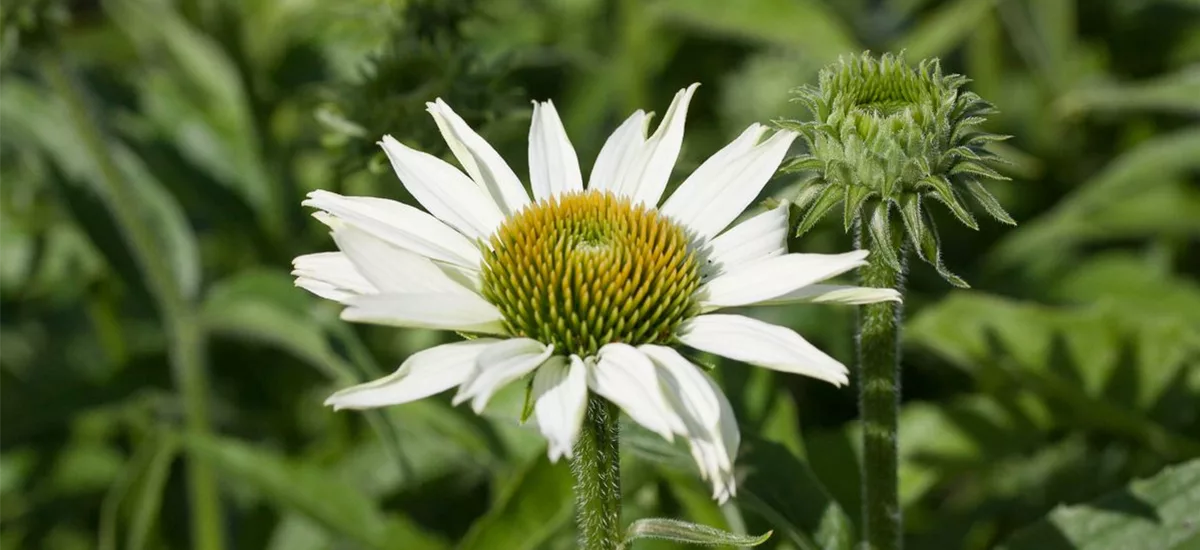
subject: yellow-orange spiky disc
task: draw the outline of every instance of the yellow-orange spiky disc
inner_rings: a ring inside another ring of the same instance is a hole
[[[683,229],[651,208],[632,205],[629,200],[593,190],[566,194],[532,205],[506,221],[490,240],[491,250],[486,251],[482,271],[482,295],[501,310],[511,335],[528,337],[553,346],[563,354],[593,355],[604,344],[615,342],[631,344],[667,343],[679,323],[696,313],[695,294],[700,281],[698,263]]]

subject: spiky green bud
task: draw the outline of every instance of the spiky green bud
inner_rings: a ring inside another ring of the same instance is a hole
[[[937,59],[923,61],[916,69],[906,64],[902,55],[885,54],[878,60],[866,53],[859,57],[845,58],[821,71],[818,86],[796,89],[796,99],[805,104],[815,119],[811,122],[783,121],[780,125],[800,131],[810,151],[786,164],[785,171],[813,171],[816,175],[794,201],[803,212],[797,234],[810,230],[819,219],[841,203],[846,231],[859,219],[870,238],[881,241],[875,249],[893,253],[883,258],[898,271],[901,263],[891,242],[892,231],[904,231],[920,258],[936,267],[940,275],[955,286],[967,287],[966,282],[947,270],[940,260],[940,239],[926,207],[931,199],[944,204],[960,222],[973,229],[979,228],[964,199],[970,195],[991,217],[1008,224],[1016,224],[982,184],[983,180],[1008,180],[988,165],[1003,160],[984,148],[987,143],[1008,138],[983,131],[979,127],[995,109],[975,93],[960,90],[969,80],[958,74],[944,75]]]

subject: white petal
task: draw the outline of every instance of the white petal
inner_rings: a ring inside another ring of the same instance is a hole
[[[689,228],[702,238],[709,238],[723,230],[754,201],[776,170],[797,134],[791,131],[779,131],[763,143],[754,145],[766,131],[765,127],[754,124],[733,142],[704,162],[691,176],[687,178],[662,207],[663,213]]]
[[[543,103],[534,102],[534,109],[529,138],[529,166],[531,186],[536,200],[544,200],[563,193],[583,190],[581,171],[576,152],[571,144],[558,114],[552,102],[548,101]]]
[[[656,131],[643,145],[639,154],[622,175],[622,181],[616,192],[619,196],[629,197],[634,204],[657,205],[666,186],[682,146],[686,116],[690,101],[699,84],[694,84],[677,93]]]
[[[813,284],[800,288],[763,303],[768,304],[780,304],[800,302],[829,303],[836,303],[858,305],[888,301],[901,302],[901,294],[894,289],[836,285]]]
[[[399,247],[436,260],[471,269],[478,270],[482,258],[480,250],[465,237],[430,214],[405,204],[390,200],[372,197],[348,197],[325,191],[319,190],[311,193],[303,204],[327,212],[333,216],[333,221],[326,217],[322,221],[351,224]]]
[[[703,372],[673,349],[665,346],[645,345],[639,347],[659,368],[661,380],[669,401],[684,421],[690,449],[704,479],[708,479],[713,484],[714,498],[723,501],[736,492],[733,471],[733,463],[740,441],[740,434],[730,404],[718,386]]]
[[[323,298],[345,303],[345,299],[362,294],[375,294],[379,290],[363,276],[343,252],[325,252],[300,256],[294,259],[292,275],[296,277],[295,285]]]
[[[513,338],[492,345],[479,355],[474,368],[463,383],[452,402],[456,405],[470,399],[475,413],[482,413],[493,394],[508,384],[524,376],[541,365],[550,357],[554,348],[528,338]]]
[[[451,279],[429,259],[412,252],[401,249],[352,225],[343,224],[332,231],[336,243],[358,270],[379,293],[401,294],[406,293],[474,293],[469,288]]]
[[[510,216],[525,206],[529,204],[529,196],[514,172],[490,144],[479,135],[440,98],[426,105],[447,143],[472,180],[493,198],[505,216]]]
[[[700,289],[702,310],[709,311],[720,308],[754,304],[774,299],[797,289],[829,278],[866,264],[867,251],[860,250],[836,255],[814,254],[787,254],[735,267],[712,279]]]
[[[403,294],[380,294],[354,297],[347,300],[348,308],[341,313],[344,320],[411,328],[424,328],[493,334],[504,334],[502,315],[495,307],[482,298],[472,293],[407,293]]]
[[[638,110],[622,123],[607,139],[597,157],[587,185],[588,190],[617,192],[621,183],[621,177],[626,168],[635,161],[645,142],[649,116],[643,110]]]
[[[683,422],[667,402],[660,385],[655,367],[649,358],[635,348],[626,344],[612,343],[600,348],[596,364],[588,370],[588,384],[589,388],[620,407],[636,422],[672,442],[675,433],[684,433]]]
[[[410,402],[441,392],[461,384],[474,367],[480,353],[500,340],[482,338],[441,345],[413,354],[392,374],[374,381],[344,389],[332,395],[324,402],[336,410],[373,408]]]
[[[572,355],[569,360],[561,356],[553,356],[539,367],[533,381],[532,394],[534,401],[534,416],[540,430],[547,440],[550,460],[555,463],[560,457],[572,457],[573,447],[580,431],[587,403],[587,377],[585,364],[578,356]]]
[[[738,315],[709,314],[696,317],[682,324],[677,335],[682,343],[697,349],[774,370],[805,375],[827,381],[839,386],[848,383],[848,371],[844,365],[821,351],[790,329]]]
[[[710,241],[707,248],[707,264],[704,271],[711,277],[722,274],[733,268],[768,258],[782,255],[787,252],[787,235],[789,224],[789,203],[783,202],[773,209],[766,211],[740,223]]]
[[[409,148],[388,135],[378,144],[384,149],[394,170],[404,186],[422,206],[432,214],[453,227],[471,239],[487,239],[503,221],[504,217],[494,200],[456,168],[434,156]]]

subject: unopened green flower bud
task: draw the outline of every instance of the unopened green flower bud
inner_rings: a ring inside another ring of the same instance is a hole
[[[959,287],[967,283],[947,270],[940,260],[940,243],[934,223],[925,207],[930,198],[942,203],[964,224],[973,229],[979,228],[964,199],[968,194],[991,216],[1007,224],[1016,224],[980,181],[1008,179],[987,165],[1000,159],[984,148],[987,143],[1008,138],[978,129],[995,108],[975,94],[961,89],[969,80],[960,74],[944,75],[937,60],[925,60],[916,69],[907,65],[901,56],[885,54],[878,60],[865,53],[859,57],[843,59],[821,71],[817,87],[806,86],[796,91],[797,99],[806,105],[815,119],[810,122],[785,121],[780,124],[799,131],[808,144],[809,152],[792,160],[784,170],[815,172],[815,179],[803,188],[795,202],[804,212],[797,231],[800,235],[841,202],[847,231],[859,219],[889,264],[899,271],[900,261],[891,236],[893,230],[904,231],[920,258],[935,266],[944,279]]]

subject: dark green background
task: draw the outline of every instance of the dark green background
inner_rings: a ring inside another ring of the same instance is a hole
[[[662,0],[328,1],[310,0],[129,0],[56,2],[5,0],[0,98],[0,301],[0,544],[5,548],[189,548],[193,513],[187,494],[188,463],[209,464],[222,509],[208,527],[232,548],[295,550],[334,548],[573,548],[569,468],[546,463],[543,440],[505,413],[480,418],[440,397],[375,413],[334,413],[320,404],[333,389],[390,371],[409,354],[454,335],[346,325],[335,307],[291,286],[290,258],[334,246],[299,202],[316,188],[410,200],[373,143],[383,133],[449,158],[423,103],[442,96],[524,173],[531,98],[555,100],[586,171],[608,132],[636,107],[663,112],[676,89],[700,81],[674,183],[751,122],[807,116],[788,94],[841,54],[906,50],[911,61],[935,55],[1002,111],[985,128],[1016,137],[1000,146],[1013,181],[989,186],[1020,224],[1016,229],[988,221],[975,233],[940,215],[946,264],[975,288],[954,292],[924,263],[913,263],[906,306],[901,482],[909,548],[993,548],[1061,503],[1081,505],[1013,539],[1009,548],[1166,548],[1200,543],[1186,516],[1200,497],[1194,464],[1094,504],[1081,504],[1200,455],[1200,185],[1200,4],[1194,0]],[[858,507],[854,441],[855,391],[730,363],[716,368],[745,432],[739,500],[718,508],[681,451],[631,427],[625,434],[625,517],[669,516],[757,534],[774,528],[771,548],[849,548]],[[850,307],[813,306],[762,308],[753,314],[793,328],[850,364],[854,313]],[[791,245],[793,251],[841,252],[851,247],[836,215]],[[789,198],[795,179],[778,178],[767,195]],[[122,228],[131,218],[142,228],[140,249]],[[1112,530],[1079,527],[1098,516],[1116,523]]]

